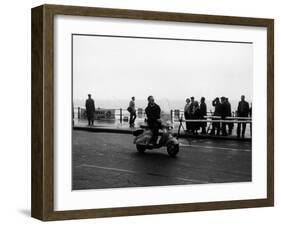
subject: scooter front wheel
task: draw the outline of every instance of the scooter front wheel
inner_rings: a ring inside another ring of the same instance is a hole
[[[174,157],[178,154],[179,150],[179,144],[170,144],[168,145],[167,146],[167,150],[168,154],[172,157]]]
[[[147,148],[143,145],[141,145],[137,144],[136,147],[137,151],[140,153],[144,153],[146,149]]]

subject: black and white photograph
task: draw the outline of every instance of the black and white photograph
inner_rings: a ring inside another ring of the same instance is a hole
[[[251,144],[252,138],[253,58],[253,43],[232,41],[214,40],[175,39],[171,38],[122,36],[96,34],[72,34],[72,190],[178,185],[243,182],[252,182],[252,151]]]

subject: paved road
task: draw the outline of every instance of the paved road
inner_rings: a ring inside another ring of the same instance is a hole
[[[186,140],[181,138],[180,152],[176,158],[169,157],[165,148],[154,150],[149,150],[144,154],[139,154],[136,150],[133,140],[133,136],[126,134],[98,133],[73,130],[73,189],[90,189],[107,188],[130,187],[151,186],[172,185],[191,184],[251,181],[251,142],[199,139]]]

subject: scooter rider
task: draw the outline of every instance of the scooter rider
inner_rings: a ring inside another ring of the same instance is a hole
[[[148,105],[145,110],[145,111],[147,118],[147,123],[149,128],[152,132],[152,135],[150,143],[156,146],[159,133],[159,130],[161,126],[161,119],[160,121],[161,110],[159,106],[155,103],[153,96],[149,96],[148,99]]]

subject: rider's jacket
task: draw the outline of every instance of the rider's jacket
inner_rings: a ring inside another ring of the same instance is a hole
[[[153,105],[149,104],[148,105],[145,110],[145,111],[147,118],[147,122],[149,123],[153,123],[157,121],[157,119],[160,119],[161,110],[159,106],[158,105],[154,103]]]

